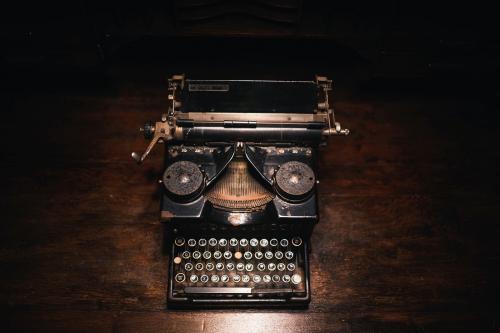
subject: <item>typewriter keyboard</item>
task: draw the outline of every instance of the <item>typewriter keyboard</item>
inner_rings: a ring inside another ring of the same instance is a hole
[[[174,240],[173,248],[172,273],[173,291],[178,294],[206,294],[224,296],[230,294],[259,294],[260,298],[266,294],[287,293],[298,294],[306,292],[306,270],[304,264],[306,260],[305,245],[300,237],[280,238],[228,238],[185,238],[179,237]]]

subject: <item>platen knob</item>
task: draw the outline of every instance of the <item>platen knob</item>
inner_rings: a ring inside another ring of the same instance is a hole
[[[140,130],[143,134],[145,138],[149,140],[153,138],[155,130],[155,125],[153,122],[149,121],[150,122],[146,122],[143,127],[140,128]]]

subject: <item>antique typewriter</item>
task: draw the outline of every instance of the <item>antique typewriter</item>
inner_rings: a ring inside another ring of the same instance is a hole
[[[349,131],[336,122],[329,100],[332,83],[326,77],[316,76],[314,81],[226,80],[191,80],[182,75],[176,75],[169,79],[169,111],[159,121],[146,123],[142,129],[145,137],[152,140],[143,155],[132,153],[134,159],[141,164],[156,143],[165,143],[165,170],[162,176],[161,221],[165,223],[170,253],[167,305],[171,307],[307,306],[311,296],[308,260],[310,235],[318,219],[315,164],[318,147],[331,135],[347,135]]]

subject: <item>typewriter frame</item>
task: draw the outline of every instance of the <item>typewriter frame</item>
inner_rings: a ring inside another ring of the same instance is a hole
[[[302,254],[304,258],[304,272],[305,296],[286,296],[267,298],[258,296],[236,297],[192,298],[175,295],[173,286],[174,266],[173,261],[169,259],[169,279],[167,305],[172,308],[215,307],[237,306],[242,307],[252,307],[258,303],[259,307],[306,307],[310,301],[309,238],[315,225],[319,219],[317,205],[316,188],[305,202],[293,204],[284,200],[277,195],[263,212],[231,212],[215,208],[205,197],[203,193],[194,201],[181,205],[172,200],[166,193],[162,193],[161,208],[161,220],[166,227],[167,243],[172,244],[170,250],[170,258],[174,257],[173,238],[178,235],[196,237],[208,233],[222,237],[238,236],[251,238],[256,233],[262,236],[277,234],[285,236],[301,235],[304,240],[304,248]],[[316,154],[313,148],[284,145],[270,146],[239,144],[222,146],[181,146],[172,145],[166,146],[166,166],[179,161],[191,161],[200,165],[203,170],[210,170],[206,187],[213,184],[238,151],[245,156],[256,172],[268,185],[272,187],[272,175],[266,174],[265,170],[273,170],[266,166],[266,160],[270,159],[272,164],[280,165],[290,160],[299,160],[315,168]],[[310,213],[300,217],[295,214],[290,214],[290,210],[305,210]],[[229,149],[223,157],[213,158],[221,147]],[[231,215],[240,217],[244,216],[244,222],[233,219]],[[265,223],[272,218],[276,223]]]
[[[156,123],[147,123],[141,130],[151,142],[142,156],[132,152],[132,157],[140,164],[157,142],[165,143],[165,168],[183,161],[196,165],[203,175],[203,188],[192,197],[181,198],[165,191],[162,195],[160,220],[164,222],[167,244],[171,244],[170,251],[167,306],[175,308],[252,306],[267,307],[306,307],[311,299],[308,255],[310,250],[309,239],[315,225],[319,220],[315,185],[305,196],[299,198],[287,196],[277,184],[276,175],[281,166],[292,161],[304,164],[315,171],[317,147],[324,143],[328,135],[349,135],[349,129],[343,129],[335,119],[328,95],[332,87],[331,80],[317,75],[316,81],[185,80],[184,75],[175,75],[169,81],[169,99],[171,103],[167,113]],[[194,237],[198,234],[206,236],[206,232],[214,236],[248,237],[274,235],[294,237],[299,235],[304,239],[302,250],[305,295],[283,294],[267,298],[259,295],[259,287],[256,293],[246,297],[226,297],[216,294],[211,297],[185,297],[174,293],[174,265],[173,261],[175,246],[173,240],[174,236]],[[301,86],[314,90],[315,97],[304,100],[310,107],[295,108],[274,103],[270,110],[257,112],[218,110],[225,107],[209,95],[208,103],[216,104],[216,108],[205,110],[206,104],[189,101],[186,97],[187,87],[195,87],[194,91],[215,92],[228,92],[230,86],[236,85],[234,90],[242,89],[238,85],[267,85],[275,88],[282,83],[294,89]],[[236,156],[247,161],[251,171],[274,196],[263,210],[230,210],[218,207],[207,199],[205,191],[213,186]]]

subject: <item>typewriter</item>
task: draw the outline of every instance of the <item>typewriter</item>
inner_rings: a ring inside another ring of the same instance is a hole
[[[168,82],[168,111],[159,121],[146,123],[141,130],[150,143],[143,154],[132,153],[132,157],[140,164],[158,142],[165,144],[165,169],[160,181],[162,189],[160,220],[165,223],[168,247],[170,252],[167,306],[176,308],[253,306],[306,307],[311,297],[308,258],[310,249],[309,238],[318,219],[315,164],[318,147],[331,135],[347,135],[349,131],[336,122],[329,100],[332,82],[325,77],[319,76],[310,81],[232,80],[192,80],[176,74]]]

